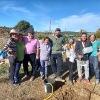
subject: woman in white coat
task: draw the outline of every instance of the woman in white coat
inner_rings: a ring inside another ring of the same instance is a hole
[[[73,69],[75,62],[75,56],[76,58],[75,51],[75,45],[74,38],[72,37],[68,37],[68,42],[64,47],[65,52],[66,50],[66,57],[67,57],[66,61],[69,68],[69,82],[72,86],[73,84]]]

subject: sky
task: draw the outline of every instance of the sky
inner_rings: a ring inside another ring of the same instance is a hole
[[[20,20],[25,20],[29,22],[30,22],[31,25],[33,25],[35,31],[48,31],[50,26],[50,16],[51,18],[51,29],[53,32],[56,28],[60,27],[62,31],[72,31],[77,32],[81,29],[85,30],[88,32],[95,32],[100,26],[100,0],[0,0],[0,26],[14,27]]]

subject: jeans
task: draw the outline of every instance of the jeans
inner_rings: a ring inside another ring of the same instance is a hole
[[[99,73],[98,60],[98,56],[90,56],[89,59],[89,63],[90,75],[92,74],[92,66],[94,68],[95,76],[96,80],[99,80]]]
[[[83,61],[77,60],[77,66],[78,74],[79,78],[82,78],[82,68],[84,65],[85,75],[85,79],[89,79],[89,61],[87,61],[89,60],[85,61],[85,64],[81,64],[84,62]]]
[[[73,71],[74,65],[75,63],[73,61],[73,63],[68,60],[70,59],[66,59],[67,64],[69,68],[69,80],[72,81],[73,79]]]
[[[19,80],[19,72],[22,61],[16,61],[16,65],[14,74],[14,78],[15,82],[18,82]]]
[[[43,74],[47,75],[47,71],[48,61],[42,60],[40,60],[41,65],[40,70],[40,75],[44,75]]]
[[[23,62],[24,71],[25,75],[29,75],[28,66],[28,61],[29,61],[32,67],[31,74],[33,77],[34,75],[34,70],[35,64],[36,54],[34,53],[32,54],[25,54]]]
[[[16,58],[15,60],[13,56],[10,56],[8,57],[10,65],[9,72],[10,76],[10,80],[13,85],[14,82],[14,75],[16,64],[15,66],[16,60]]]
[[[54,74],[58,77],[62,76],[61,75],[62,65],[62,54],[51,54],[51,67]],[[56,59],[57,61],[57,67],[56,64]]]

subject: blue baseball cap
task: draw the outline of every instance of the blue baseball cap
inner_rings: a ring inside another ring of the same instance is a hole
[[[28,30],[28,33],[34,34],[34,30],[32,29],[33,30]]]

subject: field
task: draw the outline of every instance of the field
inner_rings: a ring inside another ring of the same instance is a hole
[[[9,80],[7,72],[8,72],[8,67],[9,69],[8,65],[2,64],[4,65],[0,66],[0,100],[42,100],[50,95],[50,94],[45,93],[44,90],[44,82],[40,79],[39,72],[38,70],[36,74],[35,78],[36,77],[34,81],[30,82],[28,78],[27,80],[21,82],[20,85],[21,86],[15,87],[11,87],[9,84]],[[96,85],[95,84],[95,80],[94,75],[91,80],[91,85],[87,85],[87,84],[83,82],[79,83],[76,82],[77,76],[77,70],[75,65],[74,70],[74,85],[70,85],[68,82],[68,68],[66,63],[64,60],[63,65],[62,72],[62,76],[66,81],[65,83],[57,82],[55,84],[55,90],[53,94],[50,98],[49,100],[100,100],[100,84]],[[52,73],[51,68],[52,67],[48,66],[49,73],[49,77],[50,77]],[[21,67],[20,74],[20,79],[23,75],[23,67]],[[83,72],[83,76],[84,78],[84,74]]]
[[[44,84],[43,80],[40,79],[39,71],[37,71],[34,81],[30,82],[29,79],[20,82],[20,86],[16,87],[12,87],[9,85],[8,70],[9,66],[6,64],[2,64],[4,65],[0,65],[0,100],[42,100],[48,97],[50,94],[45,93],[44,88]],[[100,100],[100,84],[96,85],[95,84],[95,80],[94,73],[93,71],[93,76],[90,81],[91,81],[91,85],[87,85],[83,80],[81,83],[77,83],[76,81],[78,77],[77,74],[77,69],[75,64],[74,69],[74,85],[70,85],[68,82],[68,78],[69,74],[68,67],[65,61],[65,56],[63,56],[63,61],[62,74],[62,78],[66,80],[66,82],[64,83],[60,82],[56,82],[55,85],[55,90],[53,94],[50,98],[49,100]],[[7,38],[0,38],[0,49],[2,49],[5,44],[7,40]],[[49,74],[49,78],[52,74],[52,73],[50,65],[48,66]],[[20,74],[20,78],[22,78],[23,74],[23,67],[21,67]],[[83,76],[84,78],[84,74],[83,72]],[[39,37],[42,38],[42,36]],[[99,66],[100,68],[100,65]]]

